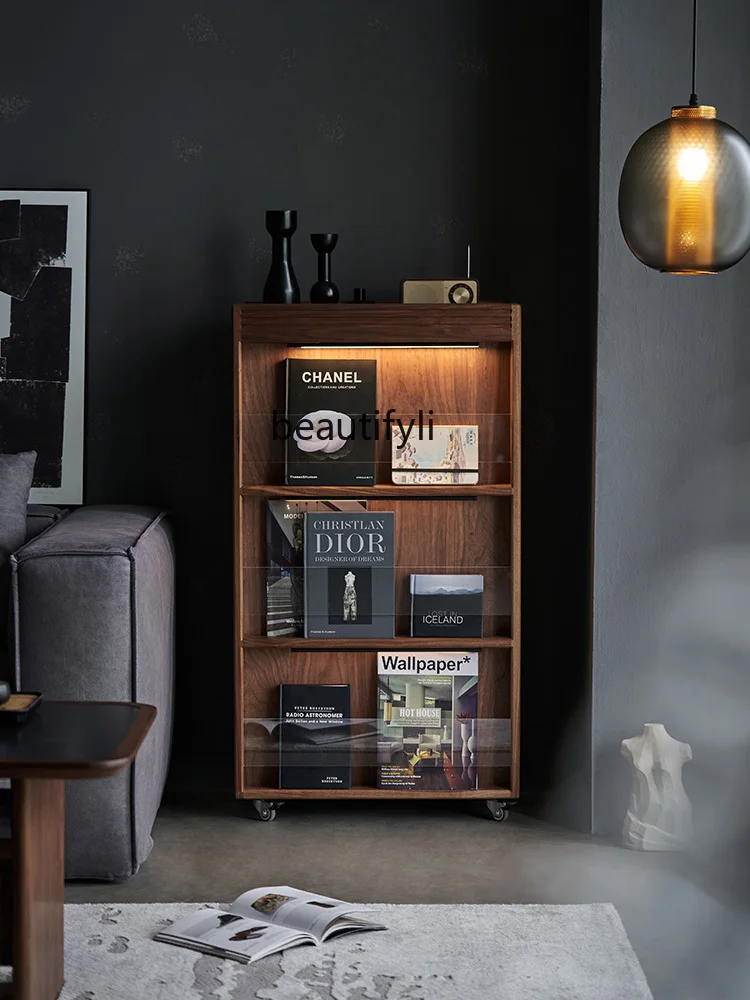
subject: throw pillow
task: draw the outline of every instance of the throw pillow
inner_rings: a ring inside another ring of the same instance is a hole
[[[3,676],[6,672],[5,656],[8,644],[10,569],[9,557],[25,542],[27,508],[37,454],[33,451],[12,455],[0,455],[0,679],[8,679]]]

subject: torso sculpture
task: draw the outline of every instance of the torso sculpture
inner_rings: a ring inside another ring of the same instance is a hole
[[[682,768],[692,757],[691,747],[672,738],[662,724],[646,724],[642,735],[622,741],[621,753],[631,763],[633,780],[629,806],[623,828],[623,846],[638,850],[681,850],[692,838],[692,820],[691,805],[682,783]]]

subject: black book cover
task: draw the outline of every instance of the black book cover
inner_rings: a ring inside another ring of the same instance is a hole
[[[333,500],[319,501],[295,501],[269,500],[267,504],[266,535],[267,550],[266,609],[266,634],[270,636],[304,636],[304,513],[311,511],[341,511],[354,512],[366,510],[366,501]]]
[[[349,743],[345,736],[350,724],[351,700],[349,685],[307,685],[281,684],[280,688],[279,765],[279,788],[351,788],[351,761]]]
[[[417,637],[481,637],[483,633],[483,577],[479,575],[412,574],[410,579],[411,597],[411,635]]]
[[[317,512],[305,514],[304,532],[305,562],[305,635],[309,638],[385,638],[394,636],[394,514],[390,512],[363,512],[359,514]]]
[[[375,484],[376,430],[376,362],[372,360],[346,359],[290,359],[286,359],[286,422],[283,428],[285,440],[285,482],[289,485],[354,485],[367,486]]]

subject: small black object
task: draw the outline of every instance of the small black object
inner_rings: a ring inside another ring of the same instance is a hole
[[[297,227],[297,212],[293,210],[267,210],[266,215],[266,228],[272,239],[272,262],[263,292],[263,302],[290,304],[301,302],[299,286],[291,261],[291,238]]]
[[[354,288],[354,303],[367,303],[366,288]]]
[[[339,234],[331,233],[315,233],[310,235],[311,242],[318,255],[318,279],[313,285],[310,291],[310,301],[314,303],[337,303],[339,299],[339,291],[336,285],[331,281],[331,254],[337,244]]]
[[[28,703],[22,708],[5,707],[8,703],[9,699],[0,706],[0,726],[5,725],[17,725],[25,722],[34,715],[42,701],[42,694],[38,692],[20,692],[11,697],[26,699]]]
[[[5,704],[9,699],[11,695],[11,688],[9,684],[4,681],[0,681],[0,705]]]

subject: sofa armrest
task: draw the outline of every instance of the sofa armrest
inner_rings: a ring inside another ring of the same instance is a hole
[[[135,590],[134,568],[139,557],[148,553],[150,537],[168,531],[162,512],[143,507],[99,506],[78,509],[23,546],[11,558],[16,682],[30,690],[42,690],[48,697],[99,700],[139,700],[136,679],[132,661],[150,652],[136,646],[138,635],[131,635],[131,627],[141,614],[150,617],[160,609],[143,607]],[[161,591],[167,598],[162,613],[173,615],[173,569],[170,537],[168,565],[161,567],[165,577]]]
[[[150,831],[166,778],[171,740],[173,691],[175,570],[170,520],[157,510],[133,506],[96,506],[77,509],[22,547],[11,558],[16,683],[22,690],[40,690],[49,700],[139,701],[157,706],[158,716],[127,778],[131,791],[126,795],[112,793],[108,806],[101,790],[93,801],[84,788],[68,788],[68,810],[72,822],[78,815],[78,828],[67,847],[68,875],[74,877],[123,877],[135,870],[150,848]],[[86,832],[84,800],[101,813],[98,823],[92,817]],[[131,801],[135,816],[130,823],[120,814]]]

